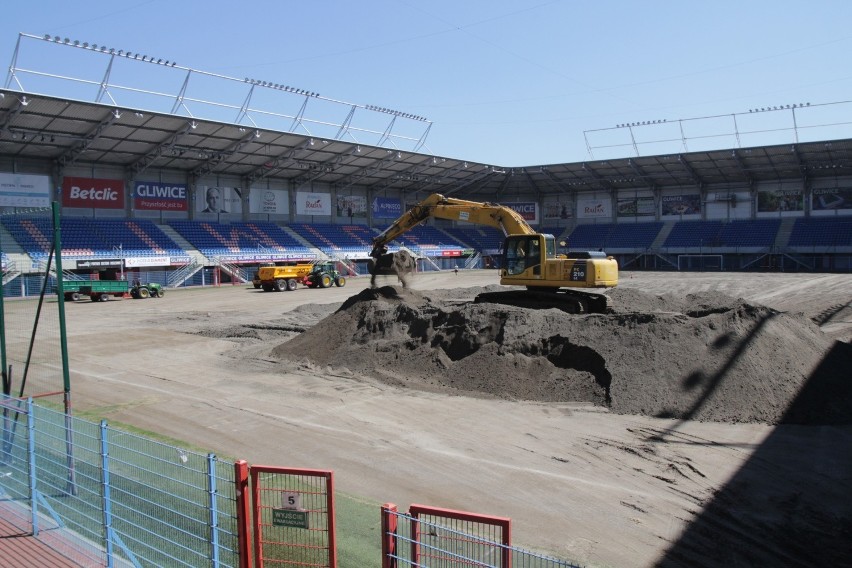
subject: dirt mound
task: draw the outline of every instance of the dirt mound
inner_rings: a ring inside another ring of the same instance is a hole
[[[832,344],[805,316],[787,314],[718,293],[694,294],[681,297],[649,295],[634,289],[617,289],[610,292],[611,313],[576,316],[556,310],[535,310],[463,301],[471,291],[433,291],[424,293],[396,286],[367,289],[343,303],[340,308],[305,332],[273,349],[273,357],[339,368],[416,388],[522,400],[589,402],[619,413],[726,422],[778,422]],[[819,417],[807,418],[830,424],[845,420],[846,410],[837,404],[835,417],[823,407]]]

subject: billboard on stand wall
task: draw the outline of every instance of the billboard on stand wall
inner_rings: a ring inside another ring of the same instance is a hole
[[[188,211],[187,198],[187,185],[145,181],[137,181],[134,186],[134,202],[133,206],[135,210],[183,211]]]
[[[104,209],[123,209],[125,205],[125,190],[124,181],[119,179],[86,178],[78,177],[64,177],[62,185],[62,195],[61,202],[64,207]]]
[[[611,204],[611,200],[608,198],[588,199],[584,199],[578,200],[578,218],[610,218],[612,215]]]
[[[210,213],[221,214],[232,213],[237,214],[242,213],[242,192],[241,188],[233,187],[209,186],[200,186],[196,192],[196,211],[202,213]]]
[[[330,216],[332,212],[331,205],[331,197],[329,193],[296,192],[296,214],[301,215],[325,215]]]
[[[7,173],[0,173],[0,206],[19,207],[49,207],[51,198],[50,191],[50,180],[48,176]]]
[[[250,213],[281,214],[289,214],[288,191],[256,188],[252,188],[249,195],[249,207]]]

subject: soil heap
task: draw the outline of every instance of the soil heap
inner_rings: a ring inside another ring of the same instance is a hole
[[[617,413],[724,422],[761,422],[840,423],[848,420],[848,391],[827,407],[823,396],[818,409],[799,408],[793,417],[787,411],[817,368],[842,377],[842,369],[825,369],[821,362],[833,343],[803,314],[788,314],[718,293],[691,294],[683,297],[649,295],[634,289],[615,289],[608,292],[611,308],[607,314],[571,315],[555,309],[537,310],[469,301],[478,291],[503,289],[499,286],[422,292],[396,286],[366,289],[342,304],[338,310],[299,335],[273,349],[273,357],[341,369],[411,388],[520,400],[593,403]]]

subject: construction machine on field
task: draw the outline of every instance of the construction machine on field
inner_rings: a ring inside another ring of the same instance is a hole
[[[506,235],[503,246],[505,265],[500,271],[500,285],[521,286],[526,289],[483,293],[477,296],[476,301],[507,304],[535,308],[557,308],[570,313],[604,313],[607,308],[607,296],[594,290],[603,290],[618,285],[618,268],[616,260],[601,251],[559,252],[554,235],[538,233],[512,208],[494,203],[483,203],[446,197],[439,194],[433,194],[411,208],[374,239],[370,267],[374,284],[376,274],[395,274],[406,285],[406,272],[412,272],[414,267],[407,253],[388,253],[387,244],[429,218],[447,219],[500,228]]]

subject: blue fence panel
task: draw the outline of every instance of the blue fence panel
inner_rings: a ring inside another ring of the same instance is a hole
[[[2,447],[0,453],[0,499],[11,500],[32,512],[30,526],[35,536],[49,529],[63,530],[75,538],[68,540],[75,548],[73,556],[100,565],[172,566],[201,567],[235,567],[239,565],[236,509],[237,505],[233,463],[219,461],[214,455],[197,453],[109,427],[104,421],[99,424],[67,416],[62,412],[14,399],[4,398],[0,401],[2,416]]]

